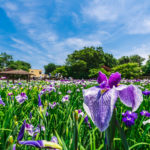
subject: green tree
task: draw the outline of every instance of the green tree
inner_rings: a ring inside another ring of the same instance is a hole
[[[143,61],[146,59],[138,55],[133,55],[131,56],[130,57],[130,62],[134,62],[139,64],[139,66],[141,66]]]
[[[3,52],[5,53],[1,53],[0,56],[0,68],[3,69],[7,67],[9,66],[7,65],[11,64],[9,63],[13,61],[13,57],[12,56],[7,54],[8,53]]]
[[[104,53],[102,47],[96,47],[98,48],[92,47],[84,47],[84,48],[78,51],[76,49],[72,54],[68,55],[68,56],[66,60],[66,63],[69,76],[71,76],[75,78],[88,78],[89,70],[92,68],[99,68],[99,65],[104,63],[105,62]]]
[[[63,77],[68,77],[68,73],[66,69],[66,66],[60,66],[62,67],[57,67],[52,73],[54,76],[56,73],[60,73]]]
[[[49,64],[44,66],[45,72],[45,74],[48,74],[52,72],[56,69],[57,66],[53,63],[49,63]]]
[[[150,75],[150,54],[149,57],[146,63],[142,68],[143,72],[143,75]]]
[[[140,67],[142,64],[142,62],[146,59],[138,55],[132,55],[130,56],[122,56],[122,57],[118,59],[118,63],[119,65],[127,63],[138,63]]]
[[[115,58],[114,57],[112,54],[106,53],[104,55],[105,62],[104,60],[104,65],[111,68],[116,66],[117,64],[117,59]]]
[[[98,48],[90,47],[84,47],[84,48],[78,51],[76,49],[72,54],[68,55],[68,56],[66,60],[66,65],[72,66],[71,65],[75,63],[77,63],[75,62],[81,60],[87,63],[88,68],[94,68],[99,67],[99,64],[104,63],[104,53],[102,47],[96,47]]]
[[[112,72],[117,72],[121,73],[122,78],[131,79],[137,78],[141,76],[142,74],[141,66],[140,68],[138,63],[128,63],[126,64],[119,65],[113,68],[112,67]]]
[[[32,66],[28,63],[24,61],[18,61],[20,60],[16,61],[11,61],[9,65],[8,64],[8,68],[15,69],[19,70],[20,69],[27,71],[29,71],[29,70],[31,67]]]
[[[118,63],[119,65],[129,63],[130,62],[130,58],[127,56],[122,56],[122,57],[118,59]]]

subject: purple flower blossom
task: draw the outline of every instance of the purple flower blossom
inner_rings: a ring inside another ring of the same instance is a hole
[[[51,108],[52,109],[58,104],[55,102],[52,103],[54,104],[49,103],[49,105]]]
[[[28,99],[27,95],[24,93],[19,94],[21,95],[16,96],[16,100],[21,104],[26,100]]]
[[[14,94],[12,93],[8,93],[8,96],[12,96]]]
[[[69,94],[73,91],[70,90],[68,90],[67,93]]]
[[[147,111],[144,110],[140,112],[140,115],[148,117],[150,117],[150,113]]]
[[[86,115],[84,119],[85,123],[88,123],[88,116]]]
[[[25,129],[31,137],[32,136],[34,135],[34,131],[33,130],[34,126],[32,124],[28,124],[26,123],[25,125]]]
[[[133,121],[135,121],[134,118],[133,118],[129,116],[125,117],[121,120],[127,125],[125,126],[129,126],[129,127],[133,125],[134,125],[135,122]]]
[[[53,150],[58,149],[62,150],[62,147],[56,143],[54,142],[44,140],[41,140],[37,141],[19,141],[19,144],[31,146],[36,147],[41,149],[42,148],[50,148],[50,150]]]
[[[45,126],[41,126],[41,130],[44,131],[45,131]]]
[[[131,111],[127,111],[121,115],[124,117],[133,117],[131,118],[137,119],[138,116],[137,113]]]
[[[80,89],[75,90],[78,92],[80,92]]]
[[[144,95],[149,96],[150,95],[150,91],[147,90],[142,92],[143,94]]]
[[[38,96],[38,106],[41,107],[42,105],[41,98],[39,94]]]
[[[1,103],[4,107],[5,105],[5,104],[2,99],[0,95],[0,105]]]
[[[46,89],[42,89],[42,92],[41,90],[40,95],[44,94],[46,91]]]
[[[20,131],[17,139],[18,143],[22,145],[26,145],[36,147],[41,149],[42,148],[50,148],[51,150],[54,149],[62,149],[62,147],[56,143],[58,142],[56,138],[54,138],[53,136],[52,141],[41,140],[37,141],[31,140],[33,141],[21,141],[24,135],[24,133],[26,125],[26,121],[24,121]],[[14,144],[13,149],[15,150],[16,146]]]
[[[46,116],[50,115],[48,114],[50,113],[46,112]]]
[[[62,98],[62,102],[64,102],[69,101],[69,97],[71,96],[67,95]]]
[[[129,111],[127,111],[121,115],[123,116],[122,121],[127,125],[125,126],[130,126],[134,125],[134,122],[137,118],[138,117],[136,113]]]
[[[24,121],[21,128],[17,138],[17,141],[21,141],[24,135],[25,126],[26,124],[26,120],[24,120]]]
[[[117,101],[118,97],[119,97],[122,103],[129,107],[132,107],[132,110],[133,112],[137,110],[143,100],[142,92],[137,86],[130,84],[132,85],[119,85],[119,83],[121,79],[121,74],[118,73],[118,72],[111,74],[110,78],[108,80],[106,76],[106,75],[100,72],[97,80],[100,85],[100,86],[91,87],[91,88],[84,90],[83,89],[83,93],[84,101],[83,106],[85,110],[88,115],[92,120],[96,126],[101,130],[99,131],[105,131],[108,127],[112,116],[116,101]],[[130,117],[128,117],[127,120],[130,120]],[[101,84],[103,84],[102,87],[104,88],[101,88]],[[135,115],[134,117],[136,118],[136,115],[134,114]],[[132,123],[132,118],[131,121]]]

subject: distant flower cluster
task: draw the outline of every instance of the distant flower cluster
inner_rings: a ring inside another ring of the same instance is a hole
[[[122,121],[126,124],[125,125],[130,127],[130,126],[134,125],[135,121],[136,120],[138,116],[137,113],[136,113],[129,111],[124,112],[126,113],[122,113],[123,119],[122,117]]]

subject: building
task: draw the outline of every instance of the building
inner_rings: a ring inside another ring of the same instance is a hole
[[[36,77],[34,78],[39,78],[43,76],[42,74],[42,70],[40,69],[29,69],[29,73],[34,74],[30,76],[32,77],[30,78]]]

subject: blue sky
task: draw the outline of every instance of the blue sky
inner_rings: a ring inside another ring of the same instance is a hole
[[[32,64],[32,68],[39,68],[43,69],[43,66],[51,62],[58,64],[64,64],[67,55],[72,53],[74,50],[83,48],[85,46],[102,46],[105,52],[112,53],[117,58],[126,55],[138,54],[143,57],[147,58],[150,53],[150,0],[80,0],[82,1],[74,0],[0,0],[0,52],[6,52],[14,56],[15,60],[23,60]]]

